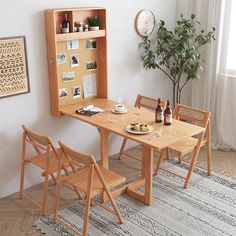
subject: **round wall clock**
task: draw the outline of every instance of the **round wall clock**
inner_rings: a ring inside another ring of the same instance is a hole
[[[135,23],[136,29],[139,35],[143,36],[147,36],[153,32],[155,25],[155,17],[152,11],[144,9],[137,14]]]

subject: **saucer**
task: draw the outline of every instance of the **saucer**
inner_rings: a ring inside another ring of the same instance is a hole
[[[112,113],[118,114],[122,114],[127,112],[129,110],[125,109],[124,110],[120,112],[115,110],[115,108],[113,108],[112,111]]]

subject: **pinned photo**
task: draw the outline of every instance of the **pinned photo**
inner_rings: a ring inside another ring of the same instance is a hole
[[[96,61],[89,61],[91,62],[87,62],[86,65],[86,69],[87,71],[92,70],[96,70],[97,69],[97,65]]]
[[[71,67],[78,67],[79,65],[79,55],[77,54],[74,54],[70,55],[70,63]]]
[[[67,88],[61,88],[63,89],[59,89],[59,98],[66,98],[68,95]]]
[[[58,54],[57,57],[57,63],[60,64],[65,64],[66,62],[66,54],[62,53],[60,54]]]
[[[80,48],[79,47],[79,41],[77,40],[68,40],[67,42],[66,40],[67,50],[72,50]]]
[[[97,47],[97,40],[87,40],[86,43],[86,49],[96,49]]]
[[[72,90],[73,98],[80,98],[81,97],[81,93],[80,86],[76,86],[72,87]]]
[[[74,71],[70,72],[63,72],[63,79],[62,77],[63,82],[67,82],[72,81],[75,79],[75,75]]]

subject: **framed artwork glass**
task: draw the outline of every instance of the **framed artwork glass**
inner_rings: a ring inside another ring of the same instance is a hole
[[[4,38],[0,38],[0,98],[17,95],[30,92],[28,72],[27,58],[25,36],[17,36],[19,37]]]

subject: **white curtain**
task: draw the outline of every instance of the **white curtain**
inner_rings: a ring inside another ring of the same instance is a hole
[[[199,80],[192,83],[192,99],[190,102],[192,106],[201,108],[212,112],[212,116],[211,123],[212,123],[213,145],[217,148],[225,150],[236,150],[236,106],[234,101],[236,101],[236,67],[232,59],[232,53],[234,45],[232,41],[231,33],[234,26],[232,26],[232,10],[236,3],[236,0],[177,0],[177,17],[182,12],[185,16],[189,17],[192,13],[196,14],[197,18],[201,23],[200,30],[203,29],[208,31],[212,30],[213,25],[216,29],[216,40],[211,44],[204,47],[201,52],[204,58],[204,69]]]

